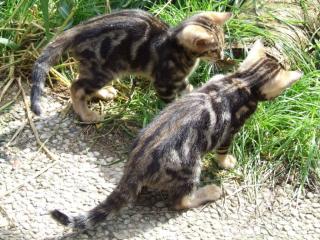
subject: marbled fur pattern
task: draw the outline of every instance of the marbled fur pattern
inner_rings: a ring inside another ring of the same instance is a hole
[[[90,110],[87,105],[87,98],[98,93],[101,88],[114,79],[122,75],[133,74],[143,75],[151,79],[160,98],[166,102],[170,102],[188,86],[187,78],[195,67],[199,58],[217,60],[221,59],[224,43],[224,36],[222,26],[225,21],[230,18],[231,13],[203,12],[187,19],[176,27],[170,27],[159,19],[142,10],[124,10],[101,16],[74,27],[62,33],[46,47],[34,65],[32,76],[33,82],[31,94],[31,108],[37,115],[41,113],[39,102],[46,75],[50,67],[55,64],[63,53],[68,50],[72,52],[75,59],[79,61],[79,78],[71,85],[71,95],[74,109],[83,121],[90,122],[99,121],[100,117]],[[111,96],[116,94],[115,90]]]
[[[221,189],[214,184],[205,186],[197,189],[201,170],[201,157],[209,151],[216,150],[218,163],[221,167],[228,168],[234,167],[236,160],[233,156],[227,153],[233,137],[243,125],[246,119],[252,115],[256,109],[258,102],[272,99],[300,78],[302,73],[295,71],[286,71],[273,59],[263,54],[263,45],[258,41],[245,60],[236,72],[224,76],[220,75],[213,78],[201,87],[170,104],[145,128],[140,132],[133,145],[121,179],[115,190],[100,204],[85,214],[77,217],[70,217],[58,210],[54,210],[51,214],[59,223],[76,228],[88,228],[105,219],[110,213],[115,212],[128,203],[135,201],[142,187],[168,191],[170,200],[176,209],[184,209],[197,207],[204,203],[216,200],[221,196]]]

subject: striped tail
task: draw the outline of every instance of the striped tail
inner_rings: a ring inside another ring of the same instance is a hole
[[[51,66],[55,64],[59,59],[63,53],[71,44],[73,37],[69,30],[61,35],[54,41],[52,42],[45,48],[40,56],[36,61],[33,67],[32,74],[31,102],[31,110],[37,115],[41,114],[40,102],[40,98],[44,87],[46,76],[49,71]]]
[[[85,214],[73,217],[74,216],[69,216],[65,214],[58,210],[54,210],[50,212],[51,216],[58,222],[63,225],[74,228],[83,229],[88,229],[101,222],[105,220],[108,215],[112,212],[117,212],[123,207],[128,204],[128,202],[137,199],[137,187],[134,186],[134,188],[130,188],[130,190],[127,188],[117,188],[108,196],[106,200],[105,200],[97,206]]]

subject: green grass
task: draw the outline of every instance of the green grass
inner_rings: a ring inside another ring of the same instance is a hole
[[[233,171],[223,171],[218,175],[224,179],[229,178],[238,181],[256,183],[270,181],[274,184],[283,181],[287,181],[298,186],[306,185],[310,187],[319,186],[320,172],[320,69],[320,53],[319,30],[310,30],[308,43],[306,49],[302,49],[292,44],[289,38],[281,37],[275,33],[270,31],[269,21],[274,18],[288,25],[301,24],[301,21],[286,21],[275,15],[257,16],[253,13],[258,10],[247,5],[252,1],[217,0],[177,0],[170,4],[165,1],[133,0],[129,1],[119,0],[112,1],[98,0],[91,1],[81,0],[32,1],[20,0],[0,0],[0,88],[8,81],[7,77],[10,65],[14,65],[14,76],[20,76],[26,81],[30,81],[30,69],[41,49],[55,33],[59,32],[93,16],[107,12],[111,9],[132,8],[141,8],[146,9],[155,14],[170,24],[176,24],[184,18],[193,12],[202,10],[233,11],[234,17],[226,26],[227,47],[236,42],[246,45],[254,38],[261,37],[270,45],[280,42],[291,63],[292,68],[301,69],[306,74],[299,82],[273,102],[261,104],[256,113],[247,123],[235,139],[232,150],[239,160],[238,168]],[[143,81],[138,81],[132,93],[132,78],[125,78],[121,82],[115,81],[115,86],[120,90],[120,94],[115,101],[107,103],[104,108],[107,113],[107,117],[104,125],[108,129],[113,124],[118,126],[132,136],[136,135],[136,129],[144,126],[165,106],[157,98],[150,83]],[[75,65],[71,59],[55,68],[62,74],[50,76],[55,85],[56,79],[61,84],[67,84],[75,75]],[[191,77],[191,82],[197,86],[206,81],[214,74],[222,71],[203,62]],[[214,158],[214,154],[208,154],[206,160],[209,164]],[[233,53],[228,50],[227,54],[233,57]],[[300,3],[305,4],[306,0]]]

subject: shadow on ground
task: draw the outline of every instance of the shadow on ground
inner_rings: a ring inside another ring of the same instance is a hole
[[[50,99],[45,104],[45,110],[43,115],[35,120],[36,127],[43,142],[46,142],[46,147],[56,156],[55,160],[48,158],[43,152],[39,152],[34,135],[28,124],[23,129],[14,141],[7,147],[8,142],[21,126],[24,118],[23,105],[21,101],[14,105],[4,116],[8,125],[4,126],[5,131],[0,132],[0,139],[3,139],[0,146],[2,178],[1,191],[5,195],[1,200],[1,204],[15,223],[16,229],[0,230],[2,236],[8,236],[8,239],[21,239],[15,232],[26,232],[31,233],[29,237],[37,239],[80,239],[85,235],[95,238],[113,238],[132,237],[152,230],[156,226],[166,223],[169,218],[166,214],[170,212],[170,219],[174,218],[178,213],[169,210],[165,202],[165,197],[158,193],[143,192],[139,198],[138,202],[131,207],[124,208],[118,215],[114,216],[90,231],[84,233],[70,232],[64,233],[64,229],[56,223],[48,216],[48,212],[55,208],[75,214],[91,209],[106,197],[116,185],[122,174],[122,168],[126,159],[126,153],[131,143],[131,139],[121,133],[112,134],[106,129],[97,134],[91,126],[80,126],[74,123],[74,117],[71,113],[65,118],[61,118],[57,111],[61,104],[52,105]],[[46,167],[54,161],[57,163],[40,174]]]

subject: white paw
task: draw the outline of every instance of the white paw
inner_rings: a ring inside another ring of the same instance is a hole
[[[186,88],[187,93],[188,92],[192,92],[194,88],[193,87],[191,84],[188,84]]]
[[[189,93],[193,91],[193,86],[191,84],[187,84],[186,88],[181,92],[181,95],[184,95]]]
[[[235,157],[232,155],[229,154],[225,155],[218,155],[217,158],[218,166],[224,169],[231,169],[235,167],[237,161]]]
[[[117,94],[117,90],[111,86],[107,86],[107,87],[101,89],[97,91],[94,95],[94,97],[98,98],[102,100],[110,100],[115,98]]]
[[[221,74],[216,74],[218,75],[214,75],[209,81],[217,81],[225,77],[225,75]]]
[[[80,117],[83,122],[90,123],[99,122],[103,120],[104,118],[103,116],[96,113],[92,111],[89,112],[84,115],[80,116]]]

